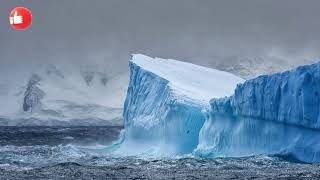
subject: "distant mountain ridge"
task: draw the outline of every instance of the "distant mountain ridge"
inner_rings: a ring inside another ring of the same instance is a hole
[[[212,58],[212,61],[208,62],[194,62],[192,63],[200,64],[208,67],[213,68],[232,73],[236,75],[245,79],[250,79],[260,76],[258,75],[263,75],[290,70],[302,65],[311,64],[318,62],[317,59],[310,60],[306,59],[290,59],[290,60],[278,57],[270,56],[258,57],[260,56],[254,57],[255,56],[250,57],[242,56],[231,55],[229,56],[217,56]]]

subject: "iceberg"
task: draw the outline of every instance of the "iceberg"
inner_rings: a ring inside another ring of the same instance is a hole
[[[145,151],[167,156],[190,153],[198,146],[199,133],[205,121],[204,115],[202,111],[210,106],[209,101],[212,98],[217,98],[232,95],[237,84],[243,82],[243,79],[229,73],[199,66],[189,63],[174,60],[148,57],[143,55],[134,54],[129,62],[130,70],[130,78],[128,90],[124,108],[124,113],[125,139],[122,148],[124,151],[130,147],[130,152],[133,152],[132,147],[135,147],[137,152]]]
[[[137,54],[131,56],[130,65],[130,79],[123,113],[125,130],[117,153],[128,155],[142,154],[164,156],[177,156],[190,155],[208,158],[213,157],[239,157],[263,154],[270,155],[279,155],[306,162],[320,162],[320,116],[319,112],[320,104],[319,94],[320,78],[320,64],[305,66],[286,72],[260,76],[254,79],[246,81],[229,73],[192,64],[169,59],[153,58]]]

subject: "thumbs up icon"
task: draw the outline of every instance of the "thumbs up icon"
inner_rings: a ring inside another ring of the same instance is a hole
[[[32,22],[32,14],[30,10],[26,8],[22,7],[18,7],[14,9],[10,12],[9,18],[9,22],[12,28],[16,30],[25,30],[29,28],[31,26]]]
[[[23,24],[23,17],[18,15],[18,11],[16,11],[15,10],[14,15],[13,17],[10,17],[10,24],[13,25],[19,24]]]

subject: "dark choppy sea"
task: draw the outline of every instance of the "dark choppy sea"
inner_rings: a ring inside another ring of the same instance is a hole
[[[278,157],[257,156],[251,157],[239,158],[196,159],[192,158],[168,159],[144,159],[136,157],[113,157],[103,152],[103,148],[117,140],[122,127],[0,127],[0,179],[320,179],[320,165],[316,164],[305,164],[288,160]]]

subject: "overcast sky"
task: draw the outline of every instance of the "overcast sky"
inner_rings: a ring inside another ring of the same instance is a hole
[[[1,0],[0,7],[0,60],[2,64],[10,62],[21,63],[59,61],[78,61],[93,62],[106,60],[115,63],[115,68],[126,69],[128,59],[130,54],[139,53],[166,58],[170,58],[195,62],[200,61],[214,61],[215,56],[226,55],[261,56],[272,55],[293,58],[318,58],[320,53],[320,0],[314,0]],[[33,14],[33,26],[28,30],[23,32],[12,30],[9,24],[8,17],[11,10],[17,6],[23,6],[29,8]]]

